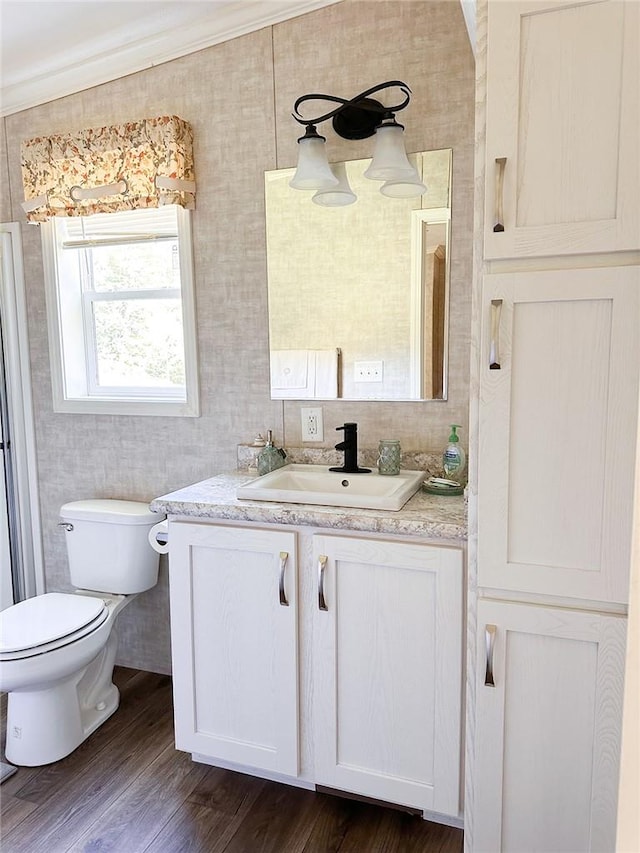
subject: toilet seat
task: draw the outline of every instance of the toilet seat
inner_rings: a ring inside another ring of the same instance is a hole
[[[0,661],[16,660],[41,654],[72,643],[97,629],[108,618],[109,610],[102,598],[70,593],[46,593],[13,605],[2,612],[0,620]]]

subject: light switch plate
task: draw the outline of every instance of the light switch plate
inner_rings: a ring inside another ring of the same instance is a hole
[[[354,382],[382,382],[383,376],[383,361],[363,361],[354,363]]]

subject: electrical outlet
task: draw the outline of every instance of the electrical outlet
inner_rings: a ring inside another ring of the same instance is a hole
[[[354,362],[354,382],[382,382],[383,376],[383,361]]]
[[[316,407],[312,408],[301,408],[302,441],[323,441],[323,420],[321,407]]]

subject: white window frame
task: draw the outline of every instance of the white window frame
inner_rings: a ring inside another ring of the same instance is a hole
[[[138,291],[131,295],[126,292],[82,292],[81,288],[69,287],[69,281],[77,276],[68,277],[64,288],[59,285],[65,274],[65,264],[72,261],[58,248],[54,224],[49,221],[41,224],[41,230],[54,411],[64,413],[118,414],[199,417],[199,396],[197,338],[190,211],[177,207],[181,287],[179,292],[182,306],[185,366],[185,393],[178,389],[120,388],[92,387],[90,376],[95,376],[94,347],[90,345],[93,331],[83,318],[87,316],[82,303],[114,299],[141,298],[161,298],[175,296],[177,291],[173,289]]]

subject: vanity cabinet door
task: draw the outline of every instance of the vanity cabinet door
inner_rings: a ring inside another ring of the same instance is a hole
[[[314,684],[315,779],[318,784],[424,810],[457,816],[460,810],[462,626],[463,622],[462,551],[458,549],[333,536],[314,536],[314,553],[318,586],[313,628]]]
[[[484,279],[480,382],[478,481],[478,582],[481,587],[616,603],[627,602],[632,534],[640,352],[640,267],[614,267],[486,275]]]
[[[297,578],[296,533],[220,526],[209,523],[170,522],[170,590],[176,735],[176,748],[227,762],[269,770],[293,776],[298,774]]]
[[[510,258],[632,250],[640,248],[638,114],[640,5],[634,0],[577,0],[571,3],[564,0],[490,0],[488,6],[485,227],[485,259]]]
[[[529,851],[556,853],[563,851],[614,851],[616,827],[616,797],[620,748],[626,621],[624,617],[507,602],[481,600],[478,607],[474,789],[473,850],[482,853]]]

